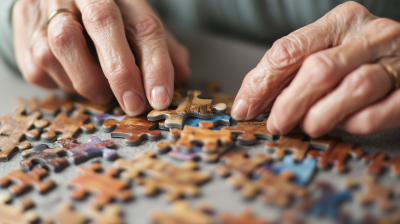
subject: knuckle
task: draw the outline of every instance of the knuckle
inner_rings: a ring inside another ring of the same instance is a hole
[[[312,55],[305,60],[303,66],[305,70],[309,70],[308,77],[309,82],[310,80],[310,84],[312,84],[316,86],[330,84],[332,79],[332,76],[334,76],[334,67],[333,62],[329,58],[322,54],[317,54]]]
[[[41,86],[43,82],[44,78],[45,80],[46,74],[44,72],[37,69],[35,69],[35,70],[23,73],[24,79],[28,82],[35,85]]]
[[[48,36],[49,43],[52,49],[55,49],[64,47],[69,46],[77,42],[76,38],[77,38],[76,32],[80,32],[80,31],[76,24],[76,20],[75,22],[70,16],[67,16],[60,18],[57,22],[52,25]]]
[[[352,89],[352,98],[360,100],[365,99],[369,97],[373,94],[374,86],[374,79],[373,79],[371,70],[366,66],[361,66],[357,72],[349,77],[348,81],[350,86],[350,89]]]
[[[118,64],[113,65],[108,74],[105,74],[108,81],[111,85],[118,85],[116,86],[125,85],[126,83],[130,83],[129,79],[133,76],[131,74],[132,72],[129,66],[125,64],[121,63],[120,64],[116,65]]]
[[[279,70],[284,69],[293,65],[297,63],[302,56],[302,51],[301,44],[298,38],[294,38],[294,35],[289,35],[278,40],[274,42],[273,46],[272,46],[267,55],[262,59],[266,61],[264,63],[268,64],[272,69]]]
[[[164,29],[161,21],[156,17],[152,15],[141,15],[136,18],[133,24],[133,26],[135,33],[136,38],[141,39],[141,38],[156,37],[163,36],[164,34]]]
[[[118,20],[119,14],[117,6],[112,2],[114,1],[90,1],[86,4],[85,4],[82,10],[82,20],[84,24],[87,24],[97,28],[100,29],[103,27],[107,27],[109,26],[117,20]]]

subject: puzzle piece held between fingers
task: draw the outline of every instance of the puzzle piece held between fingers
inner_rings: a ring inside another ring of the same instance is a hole
[[[139,145],[143,139],[148,139],[154,141],[161,139],[161,133],[159,130],[155,130],[158,126],[158,122],[152,121],[147,120],[146,116],[131,117],[127,116],[121,121],[113,119],[109,119],[104,121],[102,127],[105,132],[111,132],[111,137],[120,137],[125,138],[126,145],[133,146]]]
[[[219,216],[219,220],[224,224],[265,224],[274,223],[263,219],[258,219],[256,218],[251,210],[247,209],[248,210],[243,211],[240,215],[236,217],[232,215],[227,213],[223,213]]]
[[[40,193],[44,193],[55,187],[55,183],[51,180],[47,180],[43,181],[42,178],[47,175],[47,171],[42,168],[35,168],[30,173],[26,173],[19,169],[14,170],[4,176],[0,178],[0,186],[4,187],[12,183],[13,185],[8,187],[9,191],[15,195],[19,195],[23,193],[31,187]]]
[[[187,97],[182,98],[180,95],[175,93],[171,105],[178,107],[175,109],[169,109],[161,111],[157,110],[151,111],[147,116],[148,120],[155,121],[165,119],[165,128],[182,128],[186,118],[189,117],[196,117],[204,119],[211,119],[213,114],[213,113],[224,114],[226,110],[226,105],[222,103],[211,105],[212,100],[206,99],[199,99],[198,97],[201,93],[200,91],[192,90],[187,92]]]
[[[280,136],[280,137],[277,142],[274,142],[270,141],[265,144],[266,149],[269,151],[274,151],[273,156],[274,158],[281,159],[288,153],[292,153],[291,155],[294,160],[298,161],[302,161],[306,154],[309,148],[310,143],[305,141],[301,141],[304,136],[295,136],[295,137],[288,135],[290,136]]]
[[[34,164],[39,164],[39,168],[47,168],[52,170],[55,172],[59,172],[69,165],[68,160],[62,157],[68,155],[65,149],[60,147],[56,148],[50,148],[45,144],[40,144],[31,149],[23,151],[21,154],[24,159],[20,162],[20,166],[23,170],[27,171],[31,170]]]
[[[12,201],[12,197],[8,194],[0,194],[0,223],[5,224],[25,224],[36,223],[39,219],[38,215],[34,210],[29,210],[33,205],[32,201],[26,197],[21,197],[17,199],[17,205],[15,206],[8,204]]]
[[[58,132],[62,135],[58,136],[58,140],[67,138],[72,137],[77,134],[80,129],[86,134],[92,133],[95,129],[93,124],[89,123],[85,124],[89,117],[89,116],[84,114],[80,114],[73,118],[68,117],[66,113],[59,113],[53,121],[52,121],[50,126],[44,129],[45,133],[41,134],[42,140],[48,142],[52,142],[56,140]]]

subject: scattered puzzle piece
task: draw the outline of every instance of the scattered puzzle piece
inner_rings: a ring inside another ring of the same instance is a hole
[[[263,224],[274,223],[263,219],[257,219],[254,215],[252,211],[247,209],[248,210],[243,211],[240,215],[235,217],[235,216],[232,215],[227,213],[223,213],[219,216],[219,220],[224,224]]]
[[[155,153],[152,151],[145,151],[134,157],[131,161],[127,161],[124,159],[120,159],[114,162],[115,167],[125,170],[121,175],[126,178],[131,179],[135,179],[138,184],[143,186],[141,189],[145,195],[151,195],[157,192],[157,190],[162,190],[166,195],[167,200],[172,201],[177,199],[182,196],[197,196],[199,193],[198,185],[203,183],[211,177],[206,173],[196,171],[197,165],[194,161],[188,161],[184,162],[181,167],[177,167],[171,164],[155,158]],[[144,177],[140,176],[145,173]]]
[[[102,127],[105,132],[111,132],[111,137],[121,137],[125,138],[125,143],[130,146],[135,146],[140,144],[143,139],[148,139],[153,141],[161,139],[161,132],[158,130],[153,130],[158,127],[158,122],[150,121],[147,120],[146,116],[131,117],[127,116],[121,121],[113,119],[109,119],[104,121]]]
[[[78,212],[74,209],[72,204],[68,202],[63,202],[59,207],[58,211],[54,213],[53,213],[45,218],[45,222],[51,224],[83,224],[87,223],[88,219],[87,217]]]
[[[294,173],[295,175],[295,182],[301,185],[307,185],[312,177],[315,171],[317,160],[312,158],[304,158],[302,162],[300,163],[296,163],[294,159],[289,155],[286,155],[283,159],[282,163],[280,164],[265,164],[265,168],[271,170],[275,173],[279,174],[283,171],[290,171]]]
[[[100,210],[99,208],[95,207],[92,206],[85,209],[86,213],[90,218],[91,220],[90,224],[121,224],[125,223],[121,216],[122,212],[122,209],[116,204],[108,204],[110,205],[106,205]]]
[[[346,186],[350,187],[359,186],[362,188],[362,192],[354,198],[358,203],[362,204],[377,203],[382,209],[387,210],[391,210],[395,208],[395,206],[392,200],[392,197],[395,192],[393,188],[381,185],[376,182],[376,176],[364,176],[361,180],[357,180],[349,179],[346,180]]]
[[[172,205],[172,210],[170,214],[158,211],[152,212],[152,221],[157,224],[181,224],[179,223],[186,224],[212,224],[213,222],[208,208],[199,207],[195,209],[190,209],[186,201],[175,201]]]
[[[358,148],[359,149],[353,149],[354,145],[353,143],[347,143],[339,142],[339,138],[323,137],[318,139],[312,139],[311,142],[312,145],[317,148],[321,147],[326,146],[322,154],[315,150],[311,150],[308,155],[313,158],[318,158],[318,162],[317,166],[324,169],[328,168],[329,165],[333,164],[335,172],[343,172],[347,170],[347,167],[345,163],[348,157],[351,156],[355,158],[361,157],[364,153],[362,149]]]
[[[33,205],[32,201],[28,198],[24,197],[21,197],[17,199],[17,205],[15,206],[9,204],[12,200],[11,196],[7,194],[0,194],[0,223],[5,224],[27,224],[34,223],[39,220],[38,214],[35,211],[31,210],[27,210],[33,206]]]
[[[100,104],[84,99],[80,99],[73,102],[73,103],[76,109],[72,112],[76,115],[86,113],[88,113],[92,115],[99,115],[104,114],[109,112],[113,112],[114,115],[123,115],[119,113],[122,112],[118,109],[114,111],[112,110],[119,104],[115,101],[107,104]]]
[[[184,123],[186,125],[194,127],[198,127],[200,122],[206,121],[211,122],[213,123],[213,127],[211,129],[215,130],[219,130],[216,127],[220,125],[224,125],[226,126],[230,124],[230,116],[227,115],[213,114],[213,116],[211,119],[207,119],[207,120],[199,118],[195,118],[191,117],[192,118],[187,118]],[[161,127],[160,129],[162,129]]]
[[[66,152],[74,163],[77,164],[81,163],[95,157],[101,156],[109,160],[116,158],[118,154],[115,149],[110,148],[114,146],[114,142],[112,140],[108,140],[102,141],[97,136],[93,136],[88,138],[87,143],[80,143],[82,144],[76,143],[76,138],[67,138],[59,140],[55,143],[66,150]]]
[[[175,94],[171,104],[173,106],[177,106],[177,109],[169,109],[161,111],[155,110],[151,111],[147,116],[148,120],[153,121],[165,119],[165,128],[182,128],[185,120],[188,117],[196,117],[206,119],[211,119],[213,114],[213,113],[224,114],[226,110],[226,105],[222,103],[211,105],[212,100],[206,99],[199,99],[198,97],[202,92],[193,90],[187,92],[187,97],[182,98],[179,94]]]
[[[51,142],[55,141],[58,133],[62,133],[57,139],[69,138],[67,137],[73,137],[80,129],[86,134],[92,133],[94,130],[94,125],[90,123],[84,124],[85,121],[88,120],[89,116],[84,114],[80,114],[73,118],[68,117],[65,113],[59,113],[53,121],[52,121],[50,126],[44,129],[45,133],[41,134],[42,140],[47,142]]]
[[[105,120],[107,120],[112,119],[117,121],[121,121],[126,117],[125,115],[117,116],[105,113],[106,114],[96,115],[94,119],[95,119],[95,124],[98,125],[102,125]]]
[[[21,98],[17,99],[17,106],[22,106],[27,109],[26,110],[27,113],[30,114],[36,111],[39,111],[45,114],[48,114],[54,116],[60,111],[64,112],[65,113],[69,113],[73,108],[72,102],[72,98],[69,96],[59,99],[55,94],[51,94],[44,100],[40,102],[37,98],[33,98],[28,100],[26,99]]]
[[[99,173],[95,171],[101,171],[101,165],[98,163],[92,163],[90,167],[87,168],[82,166],[79,168],[82,174],[79,176],[69,181],[69,185],[75,188],[70,192],[71,197],[75,199],[81,199],[85,197],[86,193],[93,193],[94,199],[94,205],[99,207],[104,205],[111,201],[112,199],[116,198],[123,201],[126,201],[132,198],[132,195],[130,191],[126,189],[129,185],[127,182],[113,177],[119,172],[114,169],[110,169],[103,173]]]
[[[396,176],[400,176],[400,156],[396,156],[391,159],[390,160],[386,153],[376,152],[372,157],[370,156],[365,156],[363,157],[363,161],[369,164],[367,171],[372,174],[379,174],[386,168],[391,168],[392,173]]]
[[[204,121],[199,123],[199,128],[187,126],[184,127],[183,130],[175,129],[171,130],[170,134],[173,139],[177,139],[176,144],[177,148],[186,152],[191,152],[193,149],[195,143],[201,143],[203,152],[208,153],[216,153],[221,146],[228,146],[233,145],[232,135],[230,131],[226,130],[221,130],[215,131],[210,129],[214,125],[210,122]]]
[[[331,185],[327,183],[323,182],[316,183],[316,190],[320,192],[319,196],[315,199],[304,199],[300,205],[300,209],[309,213],[314,216],[322,216],[326,215],[327,217],[332,218],[338,217],[339,213],[338,211],[340,204],[347,200],[350,200],[352,197],[350,193],[346,191],[339,192],[335,192]]]
[[[14,184],[8,187],[9,191],[15,195],[19,195],[23,193],[31,187],[40,193],[44,193],[55,187],[55,183],[51,180],[47,180],[43,181],[42,178],[47,175],[47,171],[42,168],[35,168],[30,173],[26,173],[19,169],[14,170],[4,176],[0,178],[0,186],[5,187],[11,183]]]
[[[238,121],[236,128],[230,127],[225,127],[221,129],[224,130],[228,130],[232,132],[233,134],[238,135],[238,139],[239,143],[246,145],[251,145],[256,143],[257,138],[260,139],[264,139],[271,140],[273,139],[273,135],[267,130],[266,125],[267,117],[263,117],[263,121]]]
[[[47,168],[52,170],[55,172],[59,172],[69,165],[67,159],[63,158],[67,154],[65,149],[60,147],[56,148],[50,148],[45,144],[40,144],[31,149],[23,151],[21,154],[24,159],[20,163],[21,168],[26,171],[31,170],[34,164],[39,164],[39,167],[43,168]]]
[[[309,147],[310,143],[305,141],[301,141],[304,136],[280,136],[280,137],[277,142],[273,142],[271,141],[266,143],[265,145],[267,150],[272,151],[274,151],[273,156],[274,158],[281,159],[288,153],[292,153],[291,155],[295,161],[302,161],[306,154]]]

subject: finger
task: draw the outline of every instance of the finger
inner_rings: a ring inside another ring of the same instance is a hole
[[[312,137],[318,137],[324,135],[334,128],[336,125],[348,116],[361,109],[385,97],[392,87],[391,79],[384,68],[378,64],[368,64],[361,66],[344,78],[338,87],[314,104],[307,112],[302,123],[302,129]]]
[[[134,0],[132,1],[116,1],[121,11],[126,30],[126,34],[128,41],[134,49],[139,62],[139,66],[142,74],[143,82],[147,98],[154,109],[166,109],[172,101],[174,82],[174,68],[172,64],[170,54],[166,40],[166,32],[161,22],[145,0]]]
[[[51,49],[55,56],[61,64],[72,83],[73,87],[78,93],[87,98],[98,103],[107,103],[112,100],[112,93],[108,83],[95,59],[92,55],[83,34],[83,29],[76,16],[79,16],[79,12],[75,5],[74,1],[70,0],[66,1],[53,1],[49,2],[48,13],[49,14],[60,8],[66,8],[73,13],[64,12],[57,14],[50,22],[47,26],[49,43]]]
[[[167,30],[167,43],[172,63],[174,68],[175,74],[175,84],[180,84],[188,81],[190,77],[191,73],[189,66],[189,53],[187,49],[179,43],[176,40]]]
[[[343,40],[348,31],[357,29],[356,25],[362,24],[373,16],[361,5],[354,2],[348,2],[338,6],[314,23],[297,30],[287,36],[276,41],[271,48],[266,53],[257,67],[247,74],[238,93],[233,106],[231,116],[237,120],[248,120],[254,118],[264,111],[273,101],[282,89],[287,86],[294,76],[296,71],[307,57],[316,52],[330,47],[339,45]],[[360,21],[357,24],[349,22],[356,19]],[[339,15],[341,23],[337,22]]]
[[[82,18],[84,25],[96,48],[103,71],[110,84],[111,88],[122,107],[128,115],[135,116],[141,113],[145,110],[146,102],[146,96],[143,88],[143,84],[140,71],[135,63],[135,59],[128,42],[126,38],[125,29],[120,10],[113,0],[105,0],[101,1],[91,0],[75,0],[77,5],[82,14]]]
[[[57,88],[57,84],[51,79],[43,69],[36,65],[32,57],[31,50],[31,40],[36,38],[34,34],[40,32],[40,30],[35,31],[35,29],[38,29],[36,24],[32,21],[32,15],[36,15],[31,11],[37,9],[34,5],[27,1],[19,1],[14,4],[13,10],[13,17],[12,21],[13,25],[14,49],[18,66],[22,74],[27,81],[36,85],[46,88]],[[32,34],[27,36],[27,33]]]
[[[275,134],[285,134],[295,127],[312,105],[319,99],[332,89],[349,73],[361,65],[367,63],[372,63],[382,57],[394,55],[399,49],[399,44],[398,33],[400,30],[400,23],[386,19],[376,19],[367,26],[354,37],[345,38],[344,43],[341,45],[312,55],[305,60],[298,73],[285,92],[278,97],[273,107],[268,122],[268,130]],[[376,30],[376,26],[381,27],[378,34],[371,30]]]

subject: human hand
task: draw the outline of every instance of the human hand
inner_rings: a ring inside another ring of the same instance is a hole
[[[307,133],[313,137],[322,136],[334,128],[338,128],[354,134],[366,134],[400,126],[400,90],[391,91],[397,80],[384,68],[387,64],[400,74],[400,24],[390,19],[376,17],[369,12],[360,4],[353,2],[347,2],[337,7],[316,22],[302,28],[276,41],[257,66],[245,78],[232,108],[232,117],[238,120],[250,120],[265,110],[276,98],[267,122],[267,129],[274,134],[286,134],[298,124]]]
[[[128,115],[134,116],[144,112],[148,100],[154,109],[163,109],[169,106],[173,96],[174,84],[187,80],[190,74],[188,66],[188,52],[165,29],[160,20],[145,0],[18,0],[14,6],[13,16],[14,43],[17,62],[25,79],[32,83],[47,88],[55,88],[59,87],[70,92],[76,92],[97,103],[107,103],[113,99],[112,92]],[[70,12],[61,12],[54,16],[47,27],[47,19],[51,13],[60,8],[67,8]],[[94,47],[89,43],[94,42]]]

